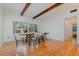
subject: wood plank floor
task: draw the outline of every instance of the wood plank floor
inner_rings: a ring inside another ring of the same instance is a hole
[[[65,41],[65,42],[54,40],[46,40],[45,42],[34,46],[32,45],[33,46],[28,46],[25,44],[20,44],[22,43],[18,44],[18,45],[17,49],[16,46],[15,42],[8,42],[4,43],[4,44],[0,49],[0,56],[78,56],[79,54],[79,45],[73,46],[75,45],[70,44],[72,43],[68,41],[69,42]]]

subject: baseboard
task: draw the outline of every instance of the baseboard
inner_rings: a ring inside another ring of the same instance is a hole
[[[11,42],[16,40],[5,40],[4,43],[7,42]]]
[[[0,43],[0,49],[3,45],[3,43]]]
[[[47,38],[47,40],[53,40],[63,42],[65,40],[61,40],[55,39]]]

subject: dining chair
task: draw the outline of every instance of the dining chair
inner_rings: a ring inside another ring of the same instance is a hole
[[[34,33],[33,37],[32,35],[32,40],[33,46],[37,44],[38,38],[38,33]]]
[[[27,43],[30,47],[31,43],[32,39],[31,40],[31,36],[32,35],[28,34],[26,36],[26,45]]]
[[[43,33],[39,33],[38,36],[39,36],[38,41],[39,45],[40,44],[42,40],[43,43],[45,41],[44,36],[44,34]]]
[[[16,41],[16,46],[17,48],[18,44],[20,40],[24,45],[24,40],[22,36],[19,34],[14,34],[14,37]]]

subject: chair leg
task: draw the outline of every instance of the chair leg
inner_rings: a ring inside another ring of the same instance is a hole
[[[18,40],[16,40],[16,48],[18,45]]]
[[[43,42],[45,42],[44,36],[43,38]]]
[[[25,41],[26,45],[28,41],[27,42],[27,38]]]
[[[22,40],[23,45],[24,44],[24,40]]]
[[[32,42],[34,47],[34,40]]]
[[[30,40],[28,43],[29,47],[31,44]]]
[[[45,41],[43,36],[42,38],[41,38],[43,42]]]
[[[44,43],[44,38],[43,41]]]
[[[33,47],[36,43],[36,40],[33,40]]]
[[[38,39],[38,44],[40,44],[40,39]]]

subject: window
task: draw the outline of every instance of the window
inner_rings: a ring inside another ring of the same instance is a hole
[[[33,24],[21,22],[13,22],[13,33],[21,33],[22,30],[23,33],[32,32],[37,32],[38,30],[38,25],[37,24]]]

